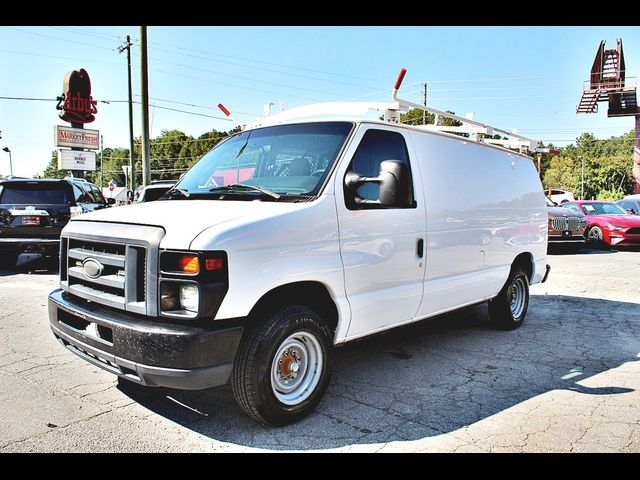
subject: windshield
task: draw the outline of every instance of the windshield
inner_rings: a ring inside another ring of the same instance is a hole
[[[610,203],[590,203],[588,204],[582,204],[583,209],[587,215],[610,215],[612,214],[617,215],[619,214],[626,215],[629,213],[617,205]]]
[[[0,204],[20,204],[31,205],[54,204],[66,204],[69,202],[68,189],[64,183],[60,182],[51,183],[47,182],[13,182],[5,183],[0,189]]]
[[[175,187],[184,193],[183,198],[204,195],[232,196],[264,197],[266,191],[282,196],[313,196],[317,195],[331,169],[340,150],[354,124],[347,122],[323,122],[269,127],[243,132],[219,144],[199,161]],[[245,186],[229,187],[240,183]]]

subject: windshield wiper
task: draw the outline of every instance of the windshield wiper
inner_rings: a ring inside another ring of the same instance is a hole
[[[280,198],[280,195],[276,193],[262,187],[256,186],[240,183],[236,183],[228,185],[215,187],[208,191],[216,193],[219,192],[232,191],[239,188],[243,188],[257,191],[263,194],[273,198],[277,200]]]
[[[161,198],[165,198],[169,199],[179,197],[189,198],[190,194],[187,190],[180,188],[173,187],[173,188],[166,192]]]

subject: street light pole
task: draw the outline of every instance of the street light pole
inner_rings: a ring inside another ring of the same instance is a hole
[[[12,160],[11,151],[8,147],[4,147],[3,150],[4,151],[8,153],[9,153],[10,169],[10,176],[13,176],[12,164]]]

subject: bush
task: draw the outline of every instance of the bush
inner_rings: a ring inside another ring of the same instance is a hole
[[[618,189],[614,190],[605,190],[600,191],[597,196],[597,200],[614,202],[615,201],[620,200],[624,197],[625,193],[621,190]]]

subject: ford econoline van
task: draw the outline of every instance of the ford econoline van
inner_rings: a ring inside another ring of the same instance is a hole
[[[313,411],[330,383],[334,346],[479,302],[488,302],[490,320],[500,329],[515,329],[524,322],[529,302],[529,285],[546,280],[547,212],[542,186],[531,158],[514,151],[457,135],[396,123],[393,110],[382,120],[315,115],[313,119],[304,119],[287,110],[224,140],[208,153],[160,200],[89,213],[73,218],[62,232],[60,287],[49,296],[50,326],[57,339],[80,357],[129,381],[144,385],[199,390],[230,382],[237,403],[247,415],[267,424],[281,425],[297,421]]]

